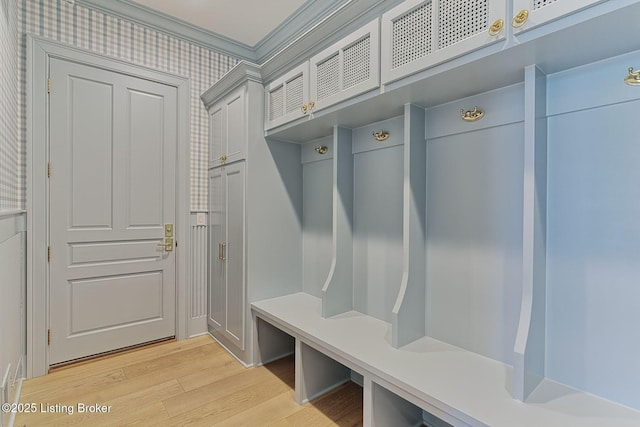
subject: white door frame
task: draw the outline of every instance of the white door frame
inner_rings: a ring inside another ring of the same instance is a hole
[[[49,207],[47,174],[48,150],[48,107],[47,80],[49,69],[49,58],[54,57],[115,71],[176,87],[178,96],[178,128],[176,178],[176,216],[175,233],[178,246],[176,253],[176,336],[177,340],[188,338],[188,263],[190,204],[190,79],[154,70],[36,36],[27,35],[27,82],[26,86],[27,142],[27,337],[27,378],[45,375],[48,371],[47,330],[49,326],[49,270],[47,261],[48,223],[48,211]]]

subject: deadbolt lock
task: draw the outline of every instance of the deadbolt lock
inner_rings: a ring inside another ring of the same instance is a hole
[[[164,229],[165,227],[165,237],[173,237],[173,224],[165,224]]]

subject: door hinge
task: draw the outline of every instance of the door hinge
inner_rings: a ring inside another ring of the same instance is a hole
[[[51,248],[52,247],[48,246],[47,251],[47,259],[49,263],[51,259]]]
[[[52,330],[48,329],[47,336],[48,345],[52,344],[51,343],[51,331]]]
[[[47,87],[47,91],[50,95],[51,91],[51,78],[48,78]]]
[[[47,175],[49,179],[51,176],[51,164],[52,163],[48,162],[47,169]]]

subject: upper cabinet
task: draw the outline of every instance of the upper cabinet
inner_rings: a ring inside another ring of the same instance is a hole
[[[514,15],[511,22],[516,35],[520,32],[561,17],[597,3],[603,2],[605,0],[513,0],[513,11]]]
[[[497,41],[505,39],[505,30],[506,0],[407,0],[389,11],[382,16],[382,32],[381,63],[382,83],[385,84]]]
[[[247,138],[245,106],[246,100],[246,88],[242,86],[233,91],[212,106],[209,111],[210,123],[210,134],[209,167],[213,167],[245,158],[246,154]]]
[[[301,117],[313,115],[312,113],[357,95],[379,87],[379,20],[376,19],[318,54],[286,74],[267,85],[265,89],[265,130],[271,129]]]
[[[278,126],[303,116],[309,112],[308,104],[309,100],[309,62],[307,61],[302,64],[278,79],[266,86],[265,92],[265,99],[266,103],[265,108],[266,115],[265,120],[265,129],[267,130]]]
[[[379,86],[379,20],[376,19],[318,54],[310,59],[310,110],[316,111],[376,88]]]

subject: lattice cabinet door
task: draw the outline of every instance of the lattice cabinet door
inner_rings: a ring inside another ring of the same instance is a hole
[[[310,59],[310,97],[311,113],[368,91],[379,87],[379,20],[376,19]]]
[[[382,16],[381,33],[381,63],[382,83],[386,84],[487,45],[505,39],[505,20],[507,0],[408,0],[388,11]]]
[[[265,130],[268,130],[309,114],[309,64],[306,60],[304,63],[290,71],[286,74],[267,85],[265,89]]]
[[[539,25],[570,14],[577,11],[601,2],[606,0],[513,0],[513,15],[510,25],[513,25],[516,36],[520,32]]]

